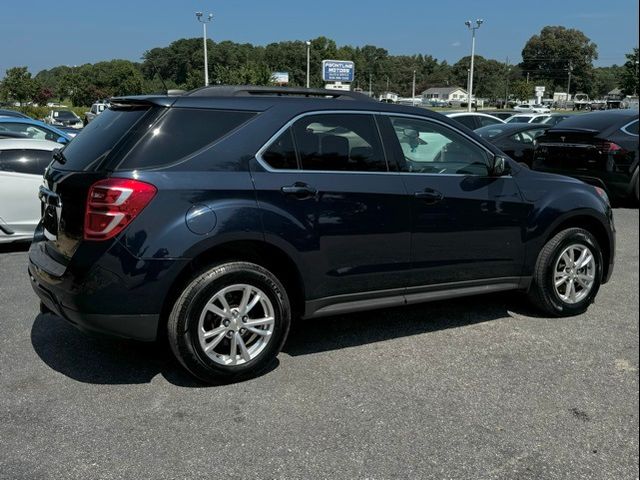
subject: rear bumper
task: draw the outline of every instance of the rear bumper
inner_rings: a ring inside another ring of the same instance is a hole
[[[45,306],[57,315],[66,320],[82,331],[143,341],[154,341],[157,337],[159,314],[127,315],[86,314],[66,308],[58,302],[55,295],[39,282],[32,273],[32,268],[30,264],[29,273],[32,287]]]
[[[77,251],[69,265],[62,265],[49,255],[41,242],[33,241],[29,252],[28,272],[33,290],[48,308],[81,330],[143,341],[154,341],[157,336],[161,312],[173,281],[188,262],[182,259],[155,259],[145,260],[136,258],[117,242],[106,252],[94,258],[84,252]],[[76,257],[84,257],[84,263]]]

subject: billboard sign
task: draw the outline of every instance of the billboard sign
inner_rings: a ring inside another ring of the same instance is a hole
[[[326,82],[353,82],[355,73],[355,67],[353,61],[331,60],[322,60],[322,79]]]

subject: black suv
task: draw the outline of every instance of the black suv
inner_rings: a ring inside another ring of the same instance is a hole
[[[67,146],[55,153],[40,190],[43,215],[29,253],[29,274],[44,311],[52,311],[82,329],[149,341],[166,334],[176,356],[191,373],[206,381],[243,377],[263,368],[280,352],[292,318],[307,318],[506,290],[525,290],[546,314],[559,316],[583,313],[612,273],[615,245],[612,212],[604,191],[570,178],[525,169],[459,123],[424,109],[377,103],[358,93],[323,90],[228,87],[207,87],[181,95],[119,98]]]

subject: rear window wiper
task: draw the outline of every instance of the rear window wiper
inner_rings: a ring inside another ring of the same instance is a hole
[[[66,158],[63,153],[61,149],[54,149],[53,152],[53,159],[59,163],[61,164],[65,164],[66,162]]]

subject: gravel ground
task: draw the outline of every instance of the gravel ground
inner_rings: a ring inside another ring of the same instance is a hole
[[[633,479],[638,477],[638,209],[617,209],[618,247],[616,272],[585,315],[566,319],[541,318],[518,294],[498,294],[296,323],[274,369],[259,378],[233,385],[206,387],[192,380],[171,357],[166,347],[85,336],[55,316],[38,314],[38,303],[26,276],[26,252],[4,248],[0,254],[2,321],[0,332],[0,478],[4,479],[271,478],[385,479],[390,478],[495,479]]]

